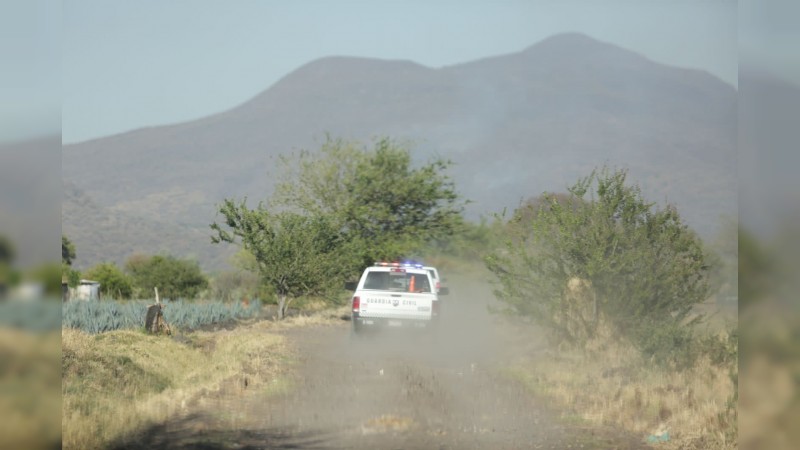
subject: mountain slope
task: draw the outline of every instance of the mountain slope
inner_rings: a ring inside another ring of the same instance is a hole
[[[552,37],[522,51],[439,69],[427,68],[411,62],[342,57],[322,58],[297,69],[245,104],[228,111],[192,122],[144,129],[64,147],[63,177],[76,183],[104,207],[136,217],[147,217],[200,230],[214,220],[215,204],[226,198],[247,196],[254,201],[268,197],[277,176],[276,157],[300,148],[315,149],[326,134],[364,140],[383,134],[417,143],[413,156],[420,161],[438,155],[456,162],[452,173],[462,194],[473,201],[468,212],[470,218],[516,206],[521,199],[549,190],[559,191],[600,164],[627,168],[650,200],[675,202],[692,226],[704,233],[712,232],[720,214],[736,215],[736,90],[704,72],[664,66],[624,49],[574,33]]]
[[[208,270],[226,268],[228,259],[233,253],[234,248],[210,245],[210,231],[182,226],[160,220],[156,218],[139,217],[100,206],[93,199],[74,184],[69,182],[64,182],[63,189],[64,196],[62,206],[62,232],[76,245],[77,251],[76,266],[83,270],[99,262],[114,262],[121,266],[132,255],[137,253],[150,254],[171,254],[203,262],[204,268]]]

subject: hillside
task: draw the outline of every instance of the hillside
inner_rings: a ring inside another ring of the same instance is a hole
[[[316,149],[326,133],[360,140],[383,135],[416,142],[415,158],[422,160],[438,155],[456,162],[452,173],[463,195],[472,200],[467,215],[472,218],[516,206],[521,199],[549,190],[560,190],[598,165],[627,167],[650,200],[675,203],[691,225],[704,234],[712,233],[721,214],[736,215],[736,89],[704,72],[660,65],[629,51],[576,33],[551,37],[520,52],[436,69],[409,62],[346,57],[327,57],[302,66],[249,101],[233,109],[192,122],[143,129],[63,147],[63,178],[79,187],[102,208],[141,221],[155,220],[204,233],[215,218],[214,205],[224,198],[247,196],[254,201],[268,197],[276,177],[275,157],[299,149]],[[90,221],[77,224],[78,216],[64,216],[64,227],[94,236],[93,249],[103,255],[106,244],[138,246],[131,236],[108,237]],[[179,254],[184,240],[149,237],[163,250]],[[221,251],[199,241],[192,249],[196,255]],[[89,244],[76,237],[78,249]]]
[[[201,261],[206,269],[218,269],[226,267],[227,261],[234,249],[230,247],[210,245],[210,233],[203,230],[177,225],[154,218],[139,217],[116,211],[99,205],[88,195],[72,183],[65,182],[63,186],[62,231],[76,244],[77,250],[76,266],[83,269],[99,262],[112,261],[122,266],[129,256],[136,253],[155,254],[167,253]]]
[[[740,70],[740,122],[739,133],[740,153],[738,177],[740,181],[740,216],[744,226],[759,237],[768,239],[784,231],[788,224],[795,224],[800,212],[800,204],[797,200],[798,185],[796,170],[800,162],[800,155],[797,150],[797,144],[800,140],[800,86],[752,67],[742,66]]]
[[[0,237],[9,239],[13,247],[15,256],[14,263],[23,268],[35,266],[53,261],[57,257],[54,250],[60,227],[59,218],[61,198],[59,173],[61,169],[58,157],[61,145],[60,136],[50,135],[22,141],[0,143]]]

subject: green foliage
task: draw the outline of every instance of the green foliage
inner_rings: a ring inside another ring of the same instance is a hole
[[[766,298],[766,294],[771,291],[771,285],[776,284],[773,275],[776,271],[775,255],[753,236],[750,232],[743,228],[738,229],[738,286],[740,297],[740,304],[743,310]]]
[[[431,242],[447,238],[455,232],[462,223],[463,202],[459,200],[453,181],[444,173],[451,163],[439,158],[415,168],[408,147],[388,138],[378,139],[371,149],[358,143],[328,138],[318,153],[301,152],[295,160],[284,158],[285,178],[277,187],[272,206],[297,211],[309,216],[326,217],[351,242],[361,241],[361,265],[369,265],[376,260],[395,259],[424,251]]]
[[[19,275],[12,267],[12,263],[16,255],[14,247],[11,241],[6,236],[0,235],[0,299],[5,296],[9,286],[15,285],[18,281]]]
[[[106,262],[94,266],[84,272],[85,278],[100,282],[100,296],[103,298],[113,298],[119,300],[131,298],[133,293],[133,282],[130,276],[122,272],[114,263]]]
[[[81,272],[72,268],[72,267],[63,262],[62,262],[61,266],[62,272],[62,278],[66,278],[67,283],[69,287],[73,288],[79,285],[81,276]]]
[[[215,298],[224,301],[232,301],[238,299],[246,299],[251,300],[258,299],[263,301],[274,299],[274,292],[262,282],[260,275],[256,272],[239,270],[237,271],[225,271],[215,274],[211,280],[208,294],[210,298]]]
[[[505,249],[488,254],[484,261],[500,282],[496,293],[512,312],[528,316],[549,328],[559,337],[580,345],[593,336],[600,321],[606,322],[617,335],[628,338],[646,355],[663,361],[672,360],[685,349],[692,337],[691,326],[700,319],[688,320],[692,307],[706,299],[708,290],[707,271],[702,243],[682,221],[676,209],[671,206],[658,210],[643,198],[638,187],[626,185],[627,172],[603,168],[580,180],[570,188],[568,197],[545,194],[537,209],[517,211],[512,222],[524,225],[509,228]],[[570,309],[568,280],[578,278],[593,298],[585,301],[597,302],[598,314],[592,321]]]
[[[735,302],[738,298],[739,281],[738,276],[738,224],[734,218],[723,217],[720,229],[714,238],[706,248],[706,258],[709,269],[709,278],[710,292],[715,295],[717,302],[722,303]]]
[[[28,276],[31,280],[42,284],[45,297],[51,299],[61,299],[61,289],[62,271],[60,265],[53,263],[45,263],[31,270]]]
[[[200,292],[207,288],[208,281],[196,261],[178,259],[171,256],[156,256],[134,255],[126,263],[125,271],[132,277],[134,289],[138,289],[138,295],[148,296],[153,294],[153,288],[157,287],[161,297],[172,299],[192,299],[197,297]]]
[[[219,212],[225,217],[228,230],[215,223],[210,226],[217,234],[211,237],[214,243],[241,241],[242,246],[255,257],[259,273],[266,284],[273,287],[280,300],[279,317],[283,317],[289,302],[301,296],[320,296],[332,299],[341,288],[344,278],[354,270],[354,255],[358,254],[357,243],[346,241],[332,220],[326,216],[305,216],[290,212],[272,213],[261,205],[254,209],[247,208],[246,201],[238,203],[226,199]]]
[[[16,252],[13,244],[9,238],[3,235],[0,235],[0,265],[10,265],[14,260],[16,256]]]
[[[71,266],[73,261],[76,257],[76,250],[74,244],[64,235],[62,235],[62,263]]]
[[[274,287],[267,283],[261,278],[258,262],[252,253],[241,247],[230,259],[230,264],[237,269],[244,279],[242,286],[246,288],[244,295],[248,295],[252,298],[256,298],[264,302],[275,303],[276,293]]]
[[[22,273],[18,270],[16,270],[10,266],[0,263],[0,299],[6,295],[9,288],[19,285],[22,280]]]
[[[707,355],[712,363],[719,366],[738,367],[738,346],[739,334],[737,328],[732,328],[725,333],[716,335],[710,335],[698,340],[697,346],[700,353]]]
[[[68,287],[73,288],[79,285],[81,273],[71,267],[73,262],[76,257],[76,252],[74,244],[64,235],[62,235],[62,249],[61,272],[61,280],[66,279]],[[59,292],[61,289],[60,284],[59,286]]]
[[[62,304],[62,327],[67,328],[75,328],[93,334],[122,329],[143,329],[147,308],[151,303],[142,301],[128,301],[124,302],[106,301],[73,301]],[[165,319],[173,328],[188,329],[196,329],[204,325],[224,323],[233,320],[256,317],[260,312],[260,305],[257,301],[245,306],[240,303],[202,302],[164,301],[163,311]]]
[[[502,243],[503,231],[503,223],[496,219],[490,223],[483,217],[478,224],[465,221],[455,227],[452,235],[439,239],[434,243],[435,248],[440,252],[447,255],[467,260],[473,260],[482,258],[485,254]]]

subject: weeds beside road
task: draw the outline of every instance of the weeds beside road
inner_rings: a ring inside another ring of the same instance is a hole
[[[680,449],[737,449],[737,364],[714,364],[707,358],[700,358],[693,367],[682,370],[669,370],[642,360],[636,351],[628,346],[617,344],[598,349],[589,354],[576,351],[560,351],[553,349],[537,352],[535,356],[522,359],[505,370],[506,375],[521,382],[537,397],[549,399],[564,419],[592,426],[611,425],[658,443],[659,448]]]
[[[62,329],[62,411],[63,447],[78,449],[103,448],[112,442],[149,425],[161,423],[181,413],[192,410],[207,397],[230,391],[268,390],[285,382],[282,375],[290,359],[285,339],[276,332],[289,327],[324,322],[331,319],[298,317],[279,324],[269,321],[262,321],[228,330],[192,332],[171,337],[145,335],[142,331],[123,330],[93,335],[71,329]]]

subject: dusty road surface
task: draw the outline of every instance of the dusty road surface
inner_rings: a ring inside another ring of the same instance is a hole
[[[450,295],[443,298],[442,325],[436,334],[428,336],[396,329],[369,336],[352,337],[349,324],[292,329],[285,332],[295,351],[296,360],[272,388],[230,393],[169,422],[144,431],[134,439],[117,444],[115,448],[180,449],[335,449],[491,449],[646,448],[639,439],[615,430],[594,428],[578,422],[565,420],[541,400],[536,398],[502,370],[521,354],[535,352],[539,343],[517,337],[485,308],[492,297],[487,283],[477,276],[450,276]]]

